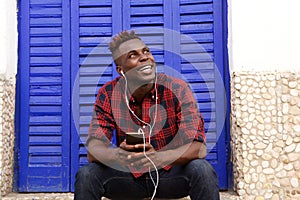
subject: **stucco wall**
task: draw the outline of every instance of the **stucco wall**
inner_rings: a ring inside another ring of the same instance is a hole
[[[14,156],[13,152],[14,144],[14,125],[15,103],[15,77],[17,70],[17,48],[18,44],[17,39],[18,35],[17,28],[17,0],[1,0],[0,7],[0,45],[0,114],[0,199],[7,193],[12,191],[13,181],[13,160]]]
[[[231,116],[232,124],[232,132],[231,130],[235,189],[243,200],[251,199],[260,200],[266,199],[277,200],[292,200],[300,199],[300,72],[237,72],[232,74],[232,93],[231,98],[232,112]]]
[[[13,161],[14,155],[13,151],[14,147],[14,124],[15,102],[15,78],[8,78],[0,74],[0,198],[6,194],[12,191],[13,181],[13,173],[14,175],[13,166]]]
[[[17,0],[1,0],[0,7],[0,28],[1,26],[0,33],[0,74],[5,74],[9,77],[15,75],[17,71],[17,48],[18,44],[17,19]]]

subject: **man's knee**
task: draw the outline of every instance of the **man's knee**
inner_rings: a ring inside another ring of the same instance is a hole
[[[198,176],[202,178],[207,177],[211,179],[212,178],[217,177],[216,173],[212,166],[211,166],[209,162],[204,159],[196,159],[187,164],[187,170],[192,173],[193,176]]]
[[[76,174],[76,179],[81,181],[84,182],[90,182],[97,177],[95,176],[101,174],[100,172],[99,174],[99,166],[96,165],[98,164],[93,163],[89,163],[89,164],[84,166],[80,168],[79,169]]]

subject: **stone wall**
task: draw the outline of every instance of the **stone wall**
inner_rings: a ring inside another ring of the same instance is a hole
[[[232,112],[231,116],[232,128],[231,132],[232,142],[232,154],[234,169],[234,187],[241,199],[245,200],[249,199],[261,200],[265,199],[278,200],[293,200],[300,199],[300,72],[242,72],[240,73],[233,73],[231,79],[231,98]]]
[[[0,198],[6,194],[12,191],[13,181],[13,161],[14,155],[13,151],[14,145],[14,124],[15,102],[15,78],[7,78],[3,75],[0,75]]]

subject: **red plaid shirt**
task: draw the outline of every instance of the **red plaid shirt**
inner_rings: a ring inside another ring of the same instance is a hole
[[[150,142],[156,150],[165,149],[172,149],[194,141],[194,140],[205,143],[206,139],[204,132],[204,122],[202,117],[198,110],[197,103],[187,83],[179,79],[162,74],[157,74],[157,81],[155,87],[145,97],[142,103],[142,120],[147,123],[153,126]],[[125,83],[124,78],[119,77],[105,84],[99,91],[94,105],[93,116],[90,125],[87,142],[92,138],[99,139],[108,144],[112,141],[113,131],[116,130],[117,147],[125,138],[125,132],[137,132],[139,128],[143,129],[148,142],[150,126],[136,119],[128,109],[124,93],[124,87]],[[136,108],[136,104],[134,98],[128,93],[129,106],[134,112]],[[142,174],[135,173],[136,178]],[[164,169],[170,169],[170,166],[165,166]],[[156,117],[155,124],[153,125],[155,116]]]

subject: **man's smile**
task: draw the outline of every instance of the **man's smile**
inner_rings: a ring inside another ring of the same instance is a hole
[[[146,65],[145,65],[141,67],[140,67],[138,71],[142,71],[146,72],[150,70],[151,70],[153,65],[152,64],[148,64]]]
[[[153,71],[154,65],[153,63],[149,63],[147,64],[142,65],[138,67],[137,67],[136,71],[140,73],[142,73],[146,75],[147,74],[151,74]]]

